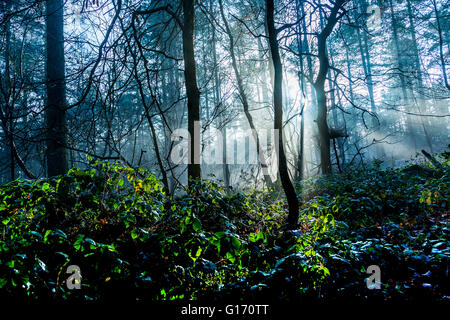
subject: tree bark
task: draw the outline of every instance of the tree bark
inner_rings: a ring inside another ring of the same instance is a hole
[[[345,0],[336,1],[325,26],[322,30],[318,37],[319,72],[314,83],[314,87],[316,92],[317,102],[317,120],[320,150],[321,166],[322,174],[330,174],[332,171],[330,149],[330,139],[329,130],[327,122],[327,99],[325,89],[326,76],[328,72],[330,65],[326,47],[326,42],[328,37],[331,33],[338,20],[337,14],[345,2]]]
[[[194,0],[183,0],[183,28],[182,32],[183,38],[183,47],[185,84],[188,101],[188,129],[190,136],[189,150],[188,177],[189,181],[188,184],[191,185],[192,180],[197,180],[201,179],[200,155],[201,141],[199,132],[195,133],[195,122],[200,121],[200,93],[197,84],[195,59],[194,50],[194,21],[195,17],[194,6]]]
[[[5,66],[4,75],[3,84],[2,91],[4,98],[5,112],[6,118],[4,119],[5,123],[5,144],[9,147],[10,167],[10,181],[15,180],[15,164],[13,138],[14,127],[13,114],[13,107],[11,104],[11,85],[10,62],[11,33],[10,27],[10,23],[9,19],[7,19],[4,26],[5,30],[5,47],[4,54]],[[11,6],[11,0],[6,0],[4,4],[4,14],[5,16],[9,14]]]
[[[227,161],[227,144],[226,125],[224,121],[221,121],[220,126],[221,124],[222,146],[222,174],[225,190],[229,195],[230,191],[230,172],[229,167]],[[218,106],[221,100],[221,81],[219,76],[217,60],[216,37],[215,28],[212,28],[212,48],[213,52],[214,72],[214,100],[215,106]],[[213,11],[213,0],[210,0],[210,10]],[[224,120],[222,116],[221,115],[221,120]]]
[[[302,102],[300,116],[301,116],[300,125],[300,132],[298,149],[297,164],[297,170],[296,179],[302,180],[304,177],[304,140],[305,112],[306,102],[304,98],[300,101]],[[308,44],[304,44],[302,34],[301,26],[302,25],[298,24],[297,29],[297,43],[299,54],[299,65],[300,71],[298,74],[299,86],[302,93],[305,97],[307,89],[304,64],[303,61],[303,54],[305,50],[304,47],[309,45]],[[300,10],[300,0],[295,0],[296,8],[296,17],[298,21],[301,17]]]
[[[292,229],[296,228],[298,223],[299,205],[296,193],[293,185],[290,179],[284,147],[283,138],[283,101],[282,94],[283,90],[282,85],[282,75],[283,75],[281,59],[279,52],[277,37],[277,30],[275,29],[274,18],[274,0],[266,0],[266,12],[268,35],[270,48],[274,69],[273,99],[274,107],[274,129],[278,131],[278,140],[274,142],[277,145],[278,155],[279,177],[287,199],[289,209],[288,222],[288,227]]]
[[[443,41],[444,43],[443,37],[441,24],[439,15],[439,11],[437,7],[437,3],[436,0],[431,0],[431,3],[432,2],[436,20],[437,28],[439,39],[439,51],[443,76],[444,80],[444,83],[447,89],[450,90],[450,85],[447,78],[446,64],[443,49]]]
[[[376,113],[376,107],[375,103],[373,86],[372,71],[372,67],[369,49],[369,40],[365,31],[362,32],[362,40],[361,37],[361,32],[359,28],[357,28],[358,45],[359,45],[360,52],[362,64],[367,86],[371,108],[371,112]],[[367,9],[367,2],[365,1],[359,1],[361,6],[360,12],[361,16],[365,16]],[[374,127],[379,126],[375,118],[373,118],[372,123]],[[355,6],[358,4],[354,1]]]

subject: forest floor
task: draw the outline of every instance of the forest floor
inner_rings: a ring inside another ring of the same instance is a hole
[[[146,170],[129,168],[116,164],[96,162],[88,169],[71,169],[65,176],[32,181],[20,179],[0,187],[0,299],[17,298],[38,301],[145,301],[191,299],[202,301],[221,301],[238,297],[243,301],[296,301],[300,299],[331,301],[346,299],[357,301],[450,301],[448,272],[450,255],[448,213],[450,160],[440,156],[441,169],[434,169],[431,164],[411,165],[393,170],[383,170],[375,165],[368,169],[354,168],[345,173],[307,180],[296,184],[301,201],[299,230],[285,231],[287,209],[284,199],[273,200],[273,193],[257,191],[239,192],[228,196],[217,183],[206,181],[197,184],[184,196],[174,200],[165,194],[160,181]],[[72,265],[79,266],[82,278],[80,291],[69,289],[66,282],[67,268]],[[379,289],[369,289],[367,281],[372,272],[379,271]]]

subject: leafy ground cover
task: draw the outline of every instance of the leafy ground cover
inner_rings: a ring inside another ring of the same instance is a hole
[[[161,182],[147,170],[132,169],[116,164],[96,162],[88,169],[73,168],[64,176],[33,181],[17,180],[0,187],[0,299],[16,298],[40,301],[148,301],[190,299],[216,301],[238,297],[243,300],[290,301],[301,299],[332,301],[342,298],[361,300],[415,301],[419,300],[446,301],[450,299],[448,272],[450,249],[448,238],[449,161],[441,158],[442,168],[438,170],[415,165],[394,170],[382,170],[376,166],[369,169],[354,169],[344,173],[297,183],[297,189],[302,199],[299,230],[285,231],[286,207],[284,199],[274,199],[272,193],[256,191],[226,194],[219,184],[208,181],[199,183],[182,197],[170,198],[163,191]],[[369,290],[365,285],[366,269],[371,265],[379,265],[381,272],[381,290]],[[79,265],[82,276],[82,290],[69,290],[66,285],[68,265]]]

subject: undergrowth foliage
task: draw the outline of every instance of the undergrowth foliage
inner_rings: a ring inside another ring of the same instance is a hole
[[[197,182],[185,195],[175,198],[167,196],[161,182],[147,170],[124,167],[119,163],[93,162],[89,169],[72,168],[65,176],[32,181],[18,180],[0,187],[0,218],[1,226],[0,257],[0,298],[22,298],[41,301],[105,301],[117,299],[135,301],[189,299],[218,300],[238,297],[246,301],[265,298],[274,300],[354,298],[365,299],[420,299],[445,300],[449,297],[448,266],[450,252],[448,238],[449,161],[444,159],[442,163],[443,169],[431,176],[410,173],[409,169],[382,170],[376,166],[367,170],[353,169],[344,174],[304,181],[297,186],[299,196],[303,199],[299,214],[300,228],[289,232],[283,228],[287,214],[285,201],[265,192],[256,191],[227,194],[220,185],[210,181]],[[380,265],[382,290],[368,290],[365,284],[366,270],[369,265]],[[66,285],[68,265],[79,265],[82,277],[80,290],[69,290]]]

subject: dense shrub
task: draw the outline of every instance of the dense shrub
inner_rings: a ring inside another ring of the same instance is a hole
[[[339,297],[394,299],[445,299],[448,294],[448,264],[449,254],[448,231],[449,165],[444,161],[442,170],[432,177],[408,174],[408,169],[384,170],[375,167],[368,170],[350,170],[344,174],[304,181],[297,186],[302,199],[299,230],[287,231],[283,228],[287,213],[283,199],[274,201],[271,194],[256,191],[227,195],[222,187],[211,181],[198,183],[178,199],[169,197],[156,177],[146,170],[123,167],[118,163],[93,163],[90,169],[72,169],[64,176],[33,181],[17,180],[0,187],[0,220],[2,224],[0,248],[0,298],[26,298],[31,300],[76,301],[127,299],[131,301],[189,299],[223,299],[227,298],[291,300],[299,298],[332,299]],[[368,290],[365,285],[366,269],[371,264],[380,265],[382,273],[382,290]],[[69,290],[66,286],[68,265],[80,265],[82,277],[82,290]]]

